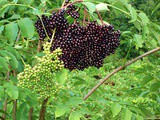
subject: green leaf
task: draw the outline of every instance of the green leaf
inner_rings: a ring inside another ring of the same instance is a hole
[[[4,29],[4,26],[0,26],[0,33],[1,35]]]
[[[72,112],[69,117],[69,120],[81,120],[79,119],[83,116],[81,114],[76,112]]]
[[[67,106],[63,105],[59,106],[57,106],[55,113],[55,118],[63,116],[66,112],[70,110]]]
[[[5,73],[9,70],[8,65],[6,61],[3,57],[0,56],[0,64],[1,62],[0,67],[0,71],[4,73]]]
[[[15,56],[17,60],[20,60],[21,56],[20,55],[13,47],[9,46],[8,46],[4,48],[6,49],[6,50],[11,53]]]
[[[145,26],[147,25],[143,26],[142,30],[143,34],[143,38],[145,38],[149,32],[149,30],[147,26]]]
[[[5,13],[9,10],[9,6],[5,7],[2,7],[8,4],[8,1],[6,0],[0,0],[0,6],[3,6],[1,7],[0,8],[0,17],[4,18]]]
[[[154,14],[160,7],[160,3],[153,9],[152,14]]]
[[[154,39],[153,39],[150,41],[150,45],[156,47],[158,46],[158,42]]]
[[[149,76],[146,76],[143,78],[143,82],[142,80],[140,84],[143,85],[145,85],[149,82],[154,79],[153,76],[147,75]]]
[[[18,34],[18,27],[17,23],[14,23],[12,22],[8,24],[5,26],[5,35],[10,41],[12,43],[15,41]]]
[[[0,6],[2,6],[8,3],[8,0],[0,0]]]
[[[156,24],[157,23],[150,22],[149,26],[155,30],[158,31],[160,31],[160,25]]]
[[[21,32],[23,36],[28,38],[32,38],[34,34],[34,26],[32,20],[29,19],[31,18],[25,18],[20,20],[19,19],[18,24],[21,30]]]
[[[18,88],[11,83],[9,82],[8,82],[4,84],[5,90],[6,88],[6,93],[13,99],[17,99],[18,97],[19,91],[18,93]]]
[[[134,21],[136,22],[133,22],[134,25],[140,32],[142,28],[140,23],[138,21]]]
[[[132,6],[130,5],[132,4],[128,4],[128,0],[119,0],[119,2],[129,10],[130,10]]]
[[[22,102],[22,103],[18,108],[16,115],[16,119],[19,120],[27,120],[28,118],[27,119],[28,115],[26,113],[28,112],[28,108],[27,110],[28,106],[26,102]]]
[[[17,0],[13,0],[14,3],[17,3],[19,1]]]
[[[19,68],[18,67],[18,62],[14,55],[9,52],[5,51],[6,50],[1,50],[0,52],[0,56],[2,56],[6,58],[6,60],[9,60],[9,62],[13,69]]]
[[[114,118],[117,114],[118,116],[118,114],[121,110],[122,106],[121,105],[117,103],[113,103],[111,106],[111,110]]]
[[[33,10],[33,14],[40,16],[41,16],[41,13],[39,9],[35,8]]]
[[[158,90],[159,88],[160,90],[160,82],[155,82],[157,83],[153,83],[150,88],[150,91],[153,92]]]
[[[75,80],[74,84],[75,86],[78,85],[82,85],[86,83],[86,82],[83,78],[76,76],[77,77],[73,77],[71,78]]]
[[[66,69],[62,69],[62,70],[56,73],[56,78],[58,82],[58,83],[62,84],[66,83],[66,81],[68,77],[68,70]]]
[[[141,13],[140,11],[139,16],[141,19],[143,25],[147,25],[149,22],[149,20],[146,14],[142,12]]]
[[[111,11],[108,9],[108,5],[104,3],[100,3],[96,5],[96,9],[99,11]]]
[[[34,107],[38,106],[38,98],[37,94],[33,93],[32,92],[32,91],[28,89],[24,89],[25,92],[27,96],[26,100],[27,98],[27,103],[28,103],[30,107]]]
[[[4,87],[2,86],[0,86],[0,100],[1,100],[3,96],[4,98]]]
[[[144,39],[143,41],[142,36],[138,34],[134,34],[134,40],[136,47],[136,49],[141,48],[143,43],[144,43]]]
[[[18,99],[20,101],[25,100],[26,96],[26,94],[23,90],[19,90],[19,94]],[[21,89],[20,87],[19,89]]]
[[[144,118],[142,116],[138,115],[136,115],[137,120],[144,120]]]
[[[131,120],[132,118],[132,112],[130,110],[126,109],[123,114],[122,119],[123,120]]]
[[[154,29],[150,28],[150,31],[157,40],[159,41],[160,36],[159,32],[155,31]]]
[[[5,111],[0,109],[0,113],[2,113],[8,116],[8,117],[12,117],[9,115],[10,114]]]
[[[19,14],[15,14],[13,15],[9,18],[7,18],[11,20],[15,19],[19,19],[20,17],[20,15]]]
[[[81,3],[84,4],[88,9],[90,14],[94,14],[93,13],[96,9],[96,5],[94,3],[90,2],[85,2]]]
[[[77,97],[73,97],[68,101],[67,105],[74,106],[84,103],[84,99],[83,101],[82,98]]]
[[[137,19],[137,14],[136,10],[132,7],[128,10],[130,10],[130,13],[132,18],[130,22],[130,23],[136,21]]]
[[[18,0],[24,4],[26,4],[30,5],[35,1],[33,0]]]

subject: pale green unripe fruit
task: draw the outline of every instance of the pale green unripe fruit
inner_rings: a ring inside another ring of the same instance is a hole
[[[18,86],[22,88],[26,88],[30,89],[33,93],[37,93],[39,99],[44,99],[54,95],[57,92],[55,91],[60,91],[58,90],[64,87],[60,85],[59,86],[58,81],[57,83],[55,79],[54,81],[54,74],[57,70],[58,71],[64,67],[63,62],[60,61],[58,55],[59,57],[62,53],[62,50],[59,48],[54,51],[51,54],[50,50],[51,44],[52,43],[46,42],[46,44],[44,44],[44,49],[43,53],[46,54],[42,57],[40,57],[36,56],[37,64],[33,67],[32,67],[29,65],[25,65],[25,67],[24,71],[18,74]]]

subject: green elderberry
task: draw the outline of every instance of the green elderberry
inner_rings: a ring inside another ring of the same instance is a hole
[[[44,49],[43,53],[45,54],[44,56],[40,58],[41,57],[34,57],[37,59],[37,63],[36,65],[32,67],[29,65],[25,65],[25,67],[24,71],[19,74],[18,75],[18,82],[19,80],[18,86],[22,88],[26,88],[31,90],[33,92],[38,94],[39,98],[40,99],[44,99],[54,95],[57,91],[62,88],[62,86],[58,84],[58,82],[54,79],[56,71],[58,71],[62,69],[63,67],[63,62],[59,60],[59,56],[63,53],[62,52],[60,48],[58,48],[51,53],[50,51],[51,43],[47,42],[44,45]]]

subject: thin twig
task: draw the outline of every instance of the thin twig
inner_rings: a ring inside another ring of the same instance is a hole
[[[8,101],[7,98],[4,102],[3,112],[4,110],[6,113],[7,109],[7,103]],[[3,119],[6,119],[6,115],[5,112],[2,116]]]
[[[40,40],[38,41],[37,52],[39,53],[41,51],[42,47],[42,41]]]
[[[84,5],[84,12],[83,23],[83,27],[86,22],[86,13],[87,15],[86,11],[86,7]]]
[[[16,116],[17,104],[17,100],[14,100],[13,103],[13,109],[12,116],[13,120],[16,120]]]
[[[2,120],[6,120],[4,118],[0,116],[0,119]]]
[[[121,70],[122,70],[133,63],[142,58],[151,54],[160,50],[160,47],[156,48],[152,50],[137,57],[130,61],[125,64],[123,65],[125,66],[121,66],[114,70],[104,78],[95,86],[93,87],[83,99],[84,100],[85,100],[90,96],[91,96],[92,93],[101,85],[107,80],[109,79],[107,78],[109,78],[113,75]]]
[[[104,25],[104,23],[102,17],[97,9],[96,10],[96,11],[101,21],[102,25]]]
[[[65,6],[60,9],[65,9],[69,6],[75,4],[79,2],[83,2],[83,0],[77,0],[73,2],[69,4],[68,4]]]
[[[16,116],[17,108],[17,100],[14,100],[13,103],[13,109],[12,116],[13,120],[16,120]],[[18,76],[17,75],[15,69],[13,72],[14,77]]]
[[[16,39],[16,42],[18,42],[20,38],[21,32],[19,29],[18,35]]]
[[[46,98],[43,102],[41,108],[39,116],[39,120],[45,120],[45,115],[46,109],[46,105],[48,101],[48,98]]]
[[[56,30],[56,28],[54,28],[52,35],[52,37],[50,43],[52,44],[55,34]]]
[[[65,0],[64,0],[62,4],[61,8],[63,8],[65,4]]]
[[[50,38],[48,34],[44,24],[42,19],[41,16],[37,16],[39,17],[41,22],[46,35],[49,40]]]
[[[6,112],[7,112],[7,104],[8,100],[6,99],[4,102],[3,111]],[[10,77],[10,72],[8,70],[6,77],[6,81],[9,81]],[[6,119],[6,114],[4,114],[6,113],[2,114],[2,118],[5,119]],[[10,67],[9,66],[9,68],[10,68]]]

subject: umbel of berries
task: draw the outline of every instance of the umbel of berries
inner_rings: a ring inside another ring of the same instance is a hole
[[[62,51],[58,48],[51,53],[50,54],[50,50],[51,44],[47,42],[48,43],[44,44],[44,49],[43,53],[45,54],[42,58],[38,57],[36,57],[37,59],[37,64],[33,67],[32,67],[29,65],[25,65],[25,67],[24,71],[19,74],[18,75],[18,86],[23,89],[24,88],[26,88],[30,90],[34,93],[38,94],[38,98],[42,100],[43,99],[45,99],[51,96],[53,96],[63,87],[54,79],[57,71],[61,70],[63,67],[63,62],[59,60],[59,57],[62,53]]]
[[[51,34],[56,27],[56,30],[51,48],[51,52],[58,48],[61,48],[63,54],[60,56],[60,60],[64,62],[64,67],[70,69],[70,70],[77,69],[82,70],[89,67],[90,66],[94,66],[98,68],[99,68],[103,65],[103,61],[105,57],[111,54],[114,54],[117,47],[119,46],[120,42],[120,31],[118,30],[114,30],[114,28],[112,25],[98,24],[97,21],[87,22],[86,22],[85,26],[81,25],[78,21],[79,15],[75,12],[77,12],[77,8],[67,0],[66,1],[65,6],[67,6],[67,8],[53,13],[51,16],[47,17],[42,16],[42,18],[37,20],[36,25],[40,40],[44,40],[48,35],[48,40],[52,38]],[[69,23],[67,19],[65,18],[65,14],[69,15],[75,19],[77,19],[72,22],[74,23]]]

